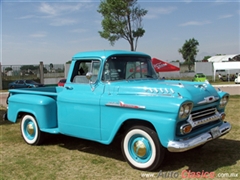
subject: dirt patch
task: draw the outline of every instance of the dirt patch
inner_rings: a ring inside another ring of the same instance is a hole
[[[5,93],[1,93],[0,96],[0,104],[1,102],[0,106],[7,107],[6,100],[8,96],[8,92],[3,92]]]

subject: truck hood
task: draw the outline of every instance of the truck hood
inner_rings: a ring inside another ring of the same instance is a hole
[[[215,101],[219,99],[219,97],[218,93],[212,85],[207,82],[196,82],[184,81],[162,80],[129,80],[131,81],[118,82],[114,82],[107,85],[110,86],[105,88],[108,93],[120,95],[140,95],[151,96],[174,97],[179,97],[188,99],[192,101],[193,101],[194,105],[198,105],[202,103]]]

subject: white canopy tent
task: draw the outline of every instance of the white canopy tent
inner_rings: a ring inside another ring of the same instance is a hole
[[[240,62],[215,62],[214,64],[213,62],[214,74],[214,80],[215,82],[216,70],[229,70],[227,71],[232,70],[240,69]]]
[[[219,62],[228,61],[234,58],[236,58],[240,55],[238,54],[233,54],[231,55],[225,55],[213,56],[208,59],[208,62]]]

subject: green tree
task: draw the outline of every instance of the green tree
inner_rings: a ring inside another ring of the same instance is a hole
[[[37,70],[39,67],[40,66],[28,65],[24,65],[20,67],[20,70]]]
[[[103,38],[108,40],[112,46],[116,43],[115,42],[121,38],[125,39],[129,42],[131,51],[135,51],[137,48],[138,39],[144,35],[145,31],[143,28],[142,21],[142,17],[146,15],[147,14],[147,10],[141,9],[139,4],[138,6],[137,1],[138,0],[102,0],[100,3],[99,7],[98,12],[102,14],[103,18],[103,19],[101,23],[103,30],[104,31],[99,31],[100,36]]]
[[[199,50],[198,51],[197,47],[199,44],[199,42],[193,38],[192,39],[186,40],[183,46],[177,51],[182,54],[182,56],[185,61],[185,62],[188,66],[188,70],[191,71],[192,65],[194,64],[196,55]]]
[[[12,67],[7,67],[6,66],[5,71],[9,72],[7,71],[12,71],[13,70]]]
[[[208,59],[212,57],[210,56],[204,56],[203,60],[201,61],[208,62]]]
[[[50,67],[50,72],[52,72],[53,68],[53,64],[51,63],[50,62],[49,69]]]

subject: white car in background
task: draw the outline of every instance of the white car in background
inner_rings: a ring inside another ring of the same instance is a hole
[[[235,74],[237,75],[235,79],[235,84],[236,84],[240,83],[240,73]]]

